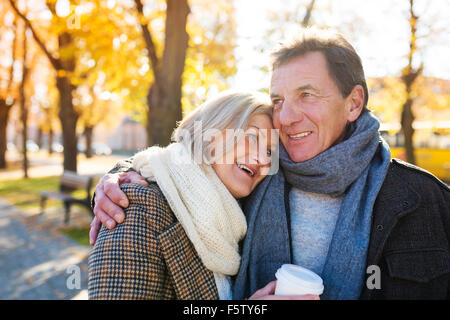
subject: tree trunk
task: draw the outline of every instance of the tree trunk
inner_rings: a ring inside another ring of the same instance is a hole
[[[52,128],[50,127],[48,134],[48,153],[50,156],[53,152],[53,143],[54,133]]]
[[[62,128],[64,152],[64,160],[63,164],[64,170],[76,171],[77,167],[77,148],[76,125],[78,119],[78,115],[74,109],[72,101],[72,94],[75,87],[71,83],[69,78],[71,73],[75,70],[75,61],[74,57],[62,58],[56,58],[52,55],[36,32],[31,23],[23,13],[18,9],[14,0],[9,0],[11,6],[16,13],[26,24],[31,31],[33,37],[38,45],[44,53],[55,70],[57,75],[56,82],[60,97],[60,105],[59,116]],[[64,32],[58,36],[58,47],[60,51],[70,52],[72,41],[72,37],[68,32]],[[55,3],[51,1],[46,1],[47,6],[53,14],[56,14],[55,7]]]
[[[20,103],[20,116],[22,127],[22,141],[23,163],[23,168],[24,178],[28,178],[28,152],[27,148],[28,130],[28,109],[26,103],[25,87],[28,77],[27,56],[27,51],[26,26],[24,26],[23,33],[23,50],[22,73],[22,79],[21,83],[19,87]]]
[[[170,143],[171,134],[176,126],[176,123],[182,119],[182,107],[181,103],[182,89],[182,76],[184,69],[189,36],[186,30],[187,17],[190,11],[187,0],[167,0],[165,42],[163,56],[156,66],[152,65],[155,70],[155,80],[148,93],[147,100],[149,108],[147,118],[147,144],[150,146],[156,144],[164,146]]]
[[[56,82],[60,97],[60,108],[58,113],[61,123],[64,151],[63,150],[64,159],[63,166],[65,171],[66,170],[77,172],[77,143],[76,126],[79,116],[74,108],[72,100],[75,87],[71,82],[68,74],[75,70],[75,61],[73,57],[71,58],[59,60],[63,70],[57,70],[57,77]],[[59,49],[62,50],[66,49],[72,45],[72,36],[68,33],[63,33],[58,37]]]
[[[20,104],[21,110],[21,117],[20,115],[22,126],[22,144],[23,164],[23,168],[24,178],[28,178],[28,164],[29,166],[28,157],[27,143],[28,135],[28,126],[27,128],[28,120],[28,111],[26,105],[25,96],[22,91],[23,89],[21,84],[20,92],[21,100]]]
[[[410,15],[409,20],[411,35],[410,33],[410,38],[408,60],[408,64],[402,71],[402,80],[405,85],[406,96],[406,100],[402,108],[401,120],[402,130],[405,141],[406,161],[412,164],[416,164],[414,152],[413,137],[414,132],[413,123],[415,118],[412,111],[413,99],[413,85],[418,76],[423,72],[423,62],[418,69],[414,69],[412,65],[413,57],[417,51],[417,47],[416,43],[417,37],[417,23],[419,18],[414,11],[414,0],[409,0],[410,6],[409,11]]]
[[[39,126],[37,130],[37,134],[36,143],[39,147],[40,150],[42,147],[42,141],[43,131],[41,127]]]
[[[176,125],[176,123],[182,119],[181,96],[181,84],[179,90],[177,88],[167,89],[161,88],[159,83],[154,83],[151,88],[148,97],[148,102],[149,108],[147,124],[147,143],[150,147],[155,144],[162,146],[165,146],[169,144],[171,139],[171,135]]]
[[[74,86],[70,84],[70,80],[66,77],[57,77],[56,82],[60,98],[60,109],[58,114],[61,124],[64,150],[63,151],[64,159],[63,164],[64,170],[77,172],[77,147],[76,124],[78,119],[78,115],[74,109],[72,101],[72,93],[74,89]]]
[[[6,161],[7,139],[7,130],[6,132],[10,112],[12,105],[7,104],[5,99],[0,99],[0,169],[2,169],[6,168]]]
[[[405,145],[406,157],[406,161],[412,164],[416,163],[415,159],[414,150],[413,139],[414,131],[413,127],[414,117],[412,110],[412,103],[413,103],[412,99],[408,98],[404,105],[402,109],[401,120],[402,130],[404,135]]]
[[[86,126],[84,131],[85,141],[85,148],[86,148],[85,152],[86,158],[91,158],[93,154],[92,147],[92,140],[94,127],[90,126]]]

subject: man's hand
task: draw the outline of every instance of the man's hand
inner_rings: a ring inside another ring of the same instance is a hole
[[[264,287],[256,291],[249,299],[250,300],[320,300],[319,296],[318,295],[314,295],[308,294],[308,295],[286,296],[274,295],[277,281],[273,281],[271,282],[270,282]]]
[[[148,186],[148,182],[140,175],[134,171],[127,171],[129,172],[107,174],[100,180],[95,189],[95,201],[94,212],[95,216],[91,224],[91,227],[89,235],[90,239],[90,244],[94,245],[99,231],[102,224],[111,230],[116,226],[116,223],[122,223],[125,218],[125,215],[122,209],[128,207],[128,199],[119,186],[124,183],[135,183]]]

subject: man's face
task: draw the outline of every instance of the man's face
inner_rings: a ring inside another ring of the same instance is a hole
[[[341,141],[345,134],[346,123],[356,120],[355,115],[352,111],[352,93],[347,99],[343,98],[337,86],[328,73],[326,59],[321,52],[311,52],[298,57],[274,70],[271,82],[271,98],[274,105],[273,123],[275,128],[280,130],[280,138],[290,157],[295,162],[301,162],[311,159]]]

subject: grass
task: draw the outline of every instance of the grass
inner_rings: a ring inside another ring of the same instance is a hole
[[[89,239],[89,228],[71,227],[66,227],[66,228],[59,230],[68,237],[77,242],[83,245],[90,246]]]
[[[25,211],[38,211],[40,207],[40,191],[57,191],[59,188],[59,176],[48,176],[50,177],[26,178],[7,180],[0,180],[0,197],[6,199],[7,201]],[[79,243],[85,245],[89,245],[89,228],[71,227],[63,227],[60,231],[70,238]],[[61,202],[53,199],[48,199],[46,203],[46,208],[57,206],[63,208]],[[81,198],[86,197],[86,192],[82,190],[73,191],[73,195]],[[61,210],[61,214],[63,214],[62,209]]]
[[[55,176],[50,177],[34,178],[23,179],[25,178],[9,180],[0,180],[0,197],[4,198],[14,205],[22,209],[26,209],[35,208],[40,206],[40,191],[56,191],[59,187],[59,177]],[[58,203],[53,200],[49,200],[47,204],[49,206],[55,205]]]
[[[59,190],[59,176],[51,176],[49,177],[30,178],[26,179],[25,178],[10,180],[0,180],[0,197],[7,199],[12,204],[22,209],[36,208],[40,206],[40,198],[41,200],[40,191],[55,191]],[[46,203],[46,207],[57,205],[61,205],[61,202],[52,199],[48,199]],[[86,192],[82,190],[78,190],[72,193],[76,197],[82,198],[86,197]],[[93,190],[92,188],[91,193],[92,195]]]

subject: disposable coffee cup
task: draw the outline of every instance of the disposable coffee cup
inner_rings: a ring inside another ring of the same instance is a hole
[[[308,294],[319,295],[323,293],[324,287],[322,278],[312,271],[300,266],[291,264],[283,264],[277,271],[275,275],[277,279],[277,283],[275,291],[275,295],[303,295]]]

